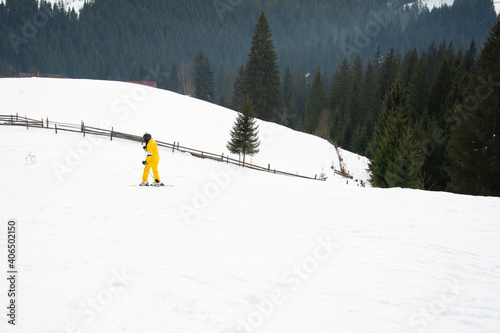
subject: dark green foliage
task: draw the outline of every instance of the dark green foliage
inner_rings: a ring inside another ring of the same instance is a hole
[[[417,188],[419,183],[418,176],[420,174],[421,162],[413,138],[413,133],[409,121],[409,112],[407,102],[407,95],[400,78],[397,78],[392,89],[387,94],[383,104],[381,115],[376,127],[371,149],[373,156],[369,168],[372,174],[371,182],[373,186],[382,187],[408,187]]]
[[[394,48],[391,48],[390,52],[386,56],[382,65],[379,80],[379,98],[383,100],[385,96],[391,89],[394,81],[399,71],[400,67],[400,55],[395,52]]]
[[[479,74],[472,81],[467,90],[467,97],[462,104],[456,105],[450,120],[453,124],[450,140],[446,149],[450,163],[446,169],[451,179],[448,185],[449,190],[460,193],[500,196],[500,179],[498,175],[500,168],[500,142],[499,138],[500,100],[500,20],[493,27],[489,37],[478,59]]]
[[[410,80],[408,93],[410,112],[411,119],[415,122],[424,114],[424,111],[426,111],[429,100],[431,85],[431,81],[429,67],[426,57],[421,56],[418,61],[412,74]]]
[[[214,75],[211,69],[209,61],[207,57],[203,53],[201,49],[199,49],[196,56],[194,60],[194,78],[195,94],[196,98],[207,101],[212,102],[214,101],[215,90]]]
[[[452,89],[453,76],[452,69],[448,57],[445,57],[443,61],[439,65],[431,90],[429,98],[428,109],[429,115],[433,118],[438,120],[441,127],[445,126],[444,125],[444,117],[443,119],[444,105],[446,98]]]
[[[258,126],[256,126],[256,121],[254,117],[253,108],[251,101],[248,95],[243,100],[240,108],[240,112],[230,133],[231,137],[227,144],[227,149],[234,154],[243,154],[243,166],[245,163],[245,156],[248,155],[252,156],[259,152],[260,141],[258,139]]]
[[[130,72],[129,81],[140,81],[139,73],[137,67],[136,63],[134,61],[133,63]]]
[[[258,117],[264,120],[278,121],[279,117],[280,109],[282,99],[280,91],[280,77],[277,64],[277,58],[273,42],[271,39],[271,32],[264,12],[261,12],[253,33],[250,52],[246,66],[243,81],[244,92],[249,95]]]
[[[166,89],[174,92],[178,92],[179,88],[179,84],[178,71],[177,66],[175,62],[173,62],[170,71],[167,76]]]
[[[319,125],[319,121],[320,115],[323,111],[328,109],[328,100],[326,94],[325,87],[322,76],[319,66],[314,77],[309,96],[309,100],[306,106],[305,125],[305,131],[309,133],[314,133]]]
[[[238,73],[234,81],[233,86],[234,93],[231,102],[231,107],[233,110],[237,110],[241,104],[243,96],[245,96],[244,91],[245,91],[244,86],[244,81],[243,83],[244,78],[245,68],[242,64],[238,71]]]
[[[330,107],[332,110],[339,109],[341,115],[344,116],[347,111],[347,105],[349,94],[349,90],[352,80],[352,68],[347,57],[345,57],[340,67],[336,70],[332,80],[331,88],[330,93]]]

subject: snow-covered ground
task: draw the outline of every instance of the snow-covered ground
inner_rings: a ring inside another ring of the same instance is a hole
[[[445,5],[448,6],[452,6],[454,2],[454,0],[420,0],[422,4],[422,7],[426,6],[430,10],[441,7]],[[500,0],[494,0],[494,4],[495,10],[498,16],[500,13]],[[407,4],[410,5],[414,3],[415,2]]]
[[[59,6],[63,6],[66,10],[70,10],[74,9],[77,14],[78,14],[85,4],[85,3],[89,3],[93,1],[94,0],[46,0],[45,2],[52,4],[56,4]],[[0,3],[5,3],[5,0],[0,0]],[[38,0],[38,4],[42,1]]]
[[[500,198],[478,197],[400,189],[361,188],[331,175],[326,183],[248,170],[161,148],[160,177],[173,188],[145,188],[128,186],[141,181],[143,152],[138,143],[30,128],[0,126],[0,285],[0,332],[185,332],[289,332],[498,332],[500,328]],[[61,121],[114,126],[118,130],[142,134],[146,129],[159,138],[222,153],[235,112],[173,93],[124,83],[83,80],[28,79],[0,79],[1,114],[17,113]],[[308,173],[329,166],[334,154],[323,140],[260,121],[261,130],[270,130],[261,153],[253,158],[255,163],[274,158],[271,163]],[[15,217],[18,227],[18,303],[16,328],[7,323],[7,220]],[[344,162],[355,174],[364,172],[365,158],[343,151]]]

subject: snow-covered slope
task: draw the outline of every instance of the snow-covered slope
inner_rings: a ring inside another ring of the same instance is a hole
[[[449,6],[453,6],[454,0],[420,0],[423,8],[425,5],[430,10],[441,7],[445,5]],[[500,14],[500,0],[494,0],[495,12],[496,10],[497,15]]]
[[[44,1],[47,2],[51,4],[56,4],[59,6],[63,5],[62,6],[67,10],[72,10],[74,9],[77,14],[78,14],[85,4],[85,3],[89,3],[93,1],[93,0],[48,0]],[[5,3],[5,0],[0,0],[0,3]],[[39,0],[38,3],[42,2]]]
[[[129,83],[89,80],[26,78],[24,79],[0,79],[0,99],[6,113],[20,115],[38,119],[49,117],[49,120],[79,124],[83,120],[86,125],[103,128],[140,135],[147,131],[156,139],[167,142],[177,142],[183,146],[220,154],[228,154],[226,144],[237,114],[233,111],[216,105],[167,91]],[[332,165],[339,170],[339,159],[333,146],[325,140],[289,129],[273,123],[258,121],[261,144],[259,154],[249,159],[252,163],[266,167],[270,164],[271,168],[312,177],[323,172],[333,179]],[[347,170],[357,179],[366,181],[369,177],[367,173],[367,159],[341,150]]]
[[[0,332],[32,333],[73,332],[181,332],[186,333],[293,332],[497,332],[500,327],[500,221],[500,199],[398,189],[387,190],[346,186],[344,181],[320,182],[253,171],[161,149],[160,174],[170,188],[129,187],[141,180],[143,151],[138,143],[36,129],[0,126],[0,306],[3,310]],[[143,96],[136,86],[121,83],[75,80],[1,79],[0,90],[3,113],[20,112],[65,121],[110,122],[127,131],[140,132],[152,128],[151,132],[170,139],[215,149],[225,144],[224,132],[234,118],[233,112],[185,97],[147,88]],[[7,324],[7,220],[18,219],[18,290],[16,327]],[[321,140],[278,129],[264,150],[279,152],[281,145],[302,138],[308,142],[307,149],[331,156]],[[283,148],[283,166],[294,160],[303,169],[318,169],[315,154],[306,155],[301,145]],[[201,122],[192,118],[205,111],[208,117]],[[345,153],[353,166],[359,157]],[[175,124],[158,124],[170,118]],[[272,127],[262,122],[261,129]]]

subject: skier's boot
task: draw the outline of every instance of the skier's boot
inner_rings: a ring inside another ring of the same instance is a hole
[[[166,186],[162,183],[164,182],[161,182],[157,179],[155,179],[155,182],[150,186]]]
[[[149,183],[146,181],[144,181],[140,183],[139,186],[149,186]]]

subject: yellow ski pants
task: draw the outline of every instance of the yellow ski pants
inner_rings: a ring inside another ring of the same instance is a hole
[[[147,180],[148,182],[149,174],[149,170],[152,169],[153,171],[153,175],[155,180],[157,180],[161,181],[159,177],[158,169],[159,157],[157,158],[151,158],[151,160],[145,165],[143,173],[142,181],[146,182]]]

